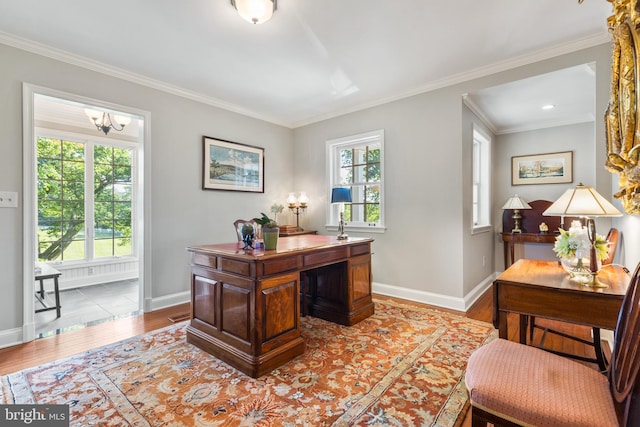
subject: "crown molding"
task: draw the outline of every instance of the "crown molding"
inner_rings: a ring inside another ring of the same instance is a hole
[[[59,49],[0,31],[0,43],[86,69],[151,88],[194,101],[268,122],[290,128],[292,124],[283,122],[273,117],[267,116],[227,102],[176,86],[116,67]]]
[[[384,104],[490,75],[576,51],[610,42],[611,38],[609,34],[603,31],[574,41],[539,50],[532,53],[508,59],[434,81],[403,93],[350,107],[322,115],[315,116],[298,122],[287,122],[277,118],[269,116],[205,95],[118,68],[113,66],[4,32],[0,32],[0,43],[43,56],[158,90],[208,105],[292,129],[374,107]]]
[[[608,32],[603,31],[598,33],[569,42],[557,45],[530,53],[494,63],[468,71],[449,76],[445,78],[433,81],[427,84],[406,92],[349,108],[314,117],[304,121],[300,121],[293,124],[294,128],[299,127],[359,111],[435,90],[505,71],[562,55],[611,42],[611,37]]]

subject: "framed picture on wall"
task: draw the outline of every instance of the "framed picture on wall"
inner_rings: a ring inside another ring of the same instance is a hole
[[[552,184],[569,183],[573,182],[573,151],[567,151],[565,152],[547,153],[512,157],[512,185],[543,184]]]
[[[203,189],[212,190],[239,191],[264,193],[264,148],[203,136]]]

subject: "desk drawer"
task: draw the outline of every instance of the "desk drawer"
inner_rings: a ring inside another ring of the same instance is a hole
[[[343,247],[341,248],[336,248],[335,250],[319,252],[303,256],[303,266],[305,267],[322,264],[329,263],[347,258],[348,254],[348,247]]]
[[[211,256],[199,253],[192,253],[192,263],[198,265],[213,268],[213,269],[217,268],[217,256]]]

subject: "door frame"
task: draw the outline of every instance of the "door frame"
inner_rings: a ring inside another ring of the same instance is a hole
[[[37,189],[36,168],[37,156],[35,145],[35,112],[34,101],[36,95],[44,95],[92,106],[119,111],[140,117],[143,121],[138,138],[138,177],[139,183],[136,202],[139,206],[137,220],[137,244],[139,295],[139,309],[150,312],[150,306],[145,298],[151,295],[151,251],[149,227],[151,223],[150,212],[151,183],[150,152],[150,112],[31,84],[24,82],[23,87],[23,283],[23,315],[22,342],[29,342],[35,340],[35,304],[33,296],[35,288],[34,271],[37,240]]]

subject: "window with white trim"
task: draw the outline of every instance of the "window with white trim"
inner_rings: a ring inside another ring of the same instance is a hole
[[[328,200],[330,200],[331,190],[335,187],[348,187],[351,191],[352,202],[345,204],[344,209],[345,228],[355,230],[359,228],[384,230],[384,129],[375,131],[327,141],[328,157],[329,161],[328,172],[329,179]],[[339,219],[340,206],[329,205],[328,224],[332,226],[337,226]]]
[[[481,132],[474,125],[473,130],[472,153],[472,228],[473,232],[481,232],[491,227],[490,214],[491,186],[491,177],[490,173],[491,167],[491,139]]]
[[[38,234],[38,261],[75,262],[130,256],[134,255],[133,225],[136,146],[129,143],[116,141],[100,143],[80,137],[61,137],[40,131],[37,136]]]

